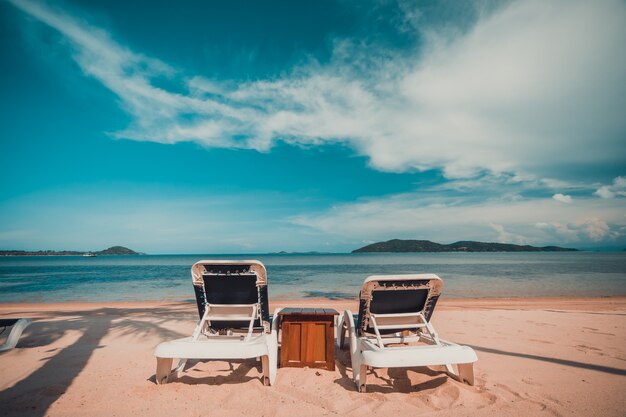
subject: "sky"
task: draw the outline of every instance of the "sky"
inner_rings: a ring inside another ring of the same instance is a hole
[[[148,253],[264,253],[278,251],[347,252],[373,242],[392,239],[427,239],[442,243],[468,240],[619,251],[626,247],[626,7],[623,0],[407,1],[403,0],[271,1],[176,1],[61,0],[57,1],[1,0],[0,13],[0,249],[98,250],[117,244]]]

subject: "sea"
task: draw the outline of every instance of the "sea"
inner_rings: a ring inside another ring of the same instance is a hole
[[[348,299],[356,297],[364,279],[371,275],[421,273],[435,273],[444,280],[443,298],[510,297],[535,297],[626,296],[626,252],[518,252],[513,253],[417,253],[315,254],[159,255],[82,257],[83,256],[0,257],[0,303],[24,302],[41,303],[76,301],[103,302],[153,300],[165,301],[192,300],[193,296],[190,269],[195,262],[205,259],[258,259],[267,267],[270,299],[296,299],[318,297],[333,299]]]

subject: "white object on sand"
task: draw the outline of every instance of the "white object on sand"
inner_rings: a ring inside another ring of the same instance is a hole
[[[15,347],[23,331],[32,321],[31,319],[27,318],[22,318],[18,319],[0,319],[0,327],[12,327],[8,337],[6,341],[3,345],[0,345],[0,352],[3,351],[9,350]]]
[[[444,283],[436,274],[411,274],[409,275],[392,275],[370,276],[364,281],[359,298],[359,314],[357,320],[349,309],[345,311],[340,329],[340,347],[344,349],[346,332],[348,332],[353,375],[353,379],[360,393],[366,390],[367,368],[387,368],[444,365],[448,374],[458,380],[474,385],[473,363],[478,360],[476,354],[472,348],[440,339],[430,320]],[[452,368],[453,364],[457,365],[457,373]]]
[[[209,260],[196,262],[192,268],[192,276],[200,318],[192,336],[159,344],[156,348],[157,365],[156,380],[157,384],[163,384],[182,373],[188,359],[216,359],[214,360],[261,358],[263,373],[263,384],[270,385],[274,384],[277,368],[277,328],[270,329],[267,292],[267,276],[265,268],[260,261],[218,261]],[[174,357],[180,359],[177,366],[172,372],[171,368]]]

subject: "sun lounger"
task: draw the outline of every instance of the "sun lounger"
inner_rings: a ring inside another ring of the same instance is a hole
[[[4,344],[0,346],[0,352],[3,351],[9,350],[15,347],[23,331],[33,320],[26,318],[21,318],[19,319],[0,319],[0,328],[2,332],[6,331],[8,327],[12,327],[11,328],[10,332]]]
[[[154,352],[157,360],[156,384],[163,384],[183,373],[187,359],[219,360],[261,358],[263,374],[263,384],[272,385],[276,375],[278,346],[276,330],[270,329],[270,322],[267,285],[267,273],[262,263],[258,261],[216,261],[208,260],[195,263],[191,270],[197,305],[200,319],[191,337],[176,340],[159,344]],[[171,370],[174,357],[180,360],[175,370]]]
[[[348,333],[353,374],[353,378],[359,392],[365,392],[368,367],[379,368],[409,367],[443,365],[450,376],[474,385],[473,362],[477,361],[477,357],[473,349],[440,339],[430,320],[437,301],[440,295],[443,282],[436,274],[412,274],[412,275],[370,276],[364,281],[360,294],[359,314],[355,317],[349,309],[344,312],[340,329],[340,346],[344,349],[346,333]],[[453,364],[457,365],[457,373],[452,368]]]

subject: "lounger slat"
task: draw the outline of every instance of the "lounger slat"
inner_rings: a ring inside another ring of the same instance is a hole
[[[397,324],[389,324],[377,325],[376,328],[380,330],[402,329],[418,329],[427,326],[423,323],[399,323]]]
[[[206,317],[210,321],[249,321],[255,318],[251,316],[228,315],[210,315]]]
[[[257,304],[210,304],[211,308],[251,308],[255,306]]]
[[[417,312],[411,312],[409,313],[371,313],[370,315],[373,317],[377,318],[398,317],[421,317],[421,313]]]

